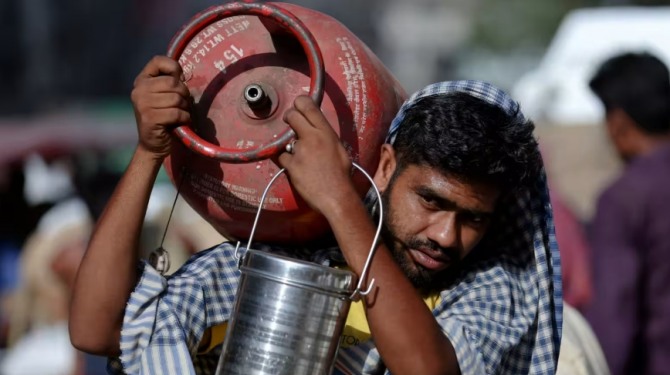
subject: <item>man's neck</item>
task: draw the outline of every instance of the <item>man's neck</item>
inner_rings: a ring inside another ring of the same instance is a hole
[[[646,156],[652,153],[660,147],[670,144],[670,134],[665,134],[667,135],[649,136],[645,137],[643,141],[640,144],[638,153],[636,154],[636,158]]]

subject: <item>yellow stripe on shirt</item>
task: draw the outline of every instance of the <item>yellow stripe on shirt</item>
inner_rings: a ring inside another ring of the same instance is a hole
[[[362,301],[351,302],[350,308],[340,341],[340,347],[346,348],[360,344],[370,339],[371,335],[365,312],[365,309]],[[211,327],[208,330],[203,336],[198,354],[205,354],[224,341],[227,328],[227,322],[219,325]],[[440,300],[439,294],[435,294],[424,298],[426,305],[432,310],[439,304]]]

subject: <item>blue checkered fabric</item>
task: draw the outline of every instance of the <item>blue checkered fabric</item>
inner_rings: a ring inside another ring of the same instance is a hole
[[[441,95],[459,93],[463,93],[484,101],[501,109],[507,114],[514,118],[514,122],[521,124],[528,121],[521,111],[518,103],[511,98],[508,94],[494,86],[486,82],[473,80],[461,80],[459,81],[445,81],[429,85],[411,95],[409,99],[402,105],[398,113],[392,122],[386,140],[387,143],[394,143],[399,127],[405,115],[407,109],[412,106],[415,101],[421,98],[436,95]]]
[[[494,224],[488,240],[472,252],[487,255],[474,257],[450,286],[440,293],[441,299],[433,314],[454,347],[463,374],[554,374],[560,345],[562,321],[562,298],[560,262],[546,180],[543,173],[535,184],[519,190],[501,202],[501,213]],[[175,274],[165,279],[148,265],[143,265],[142,278],[131,296],[125,315],[121,340],[122,357],[109,361],[110,374],[214,374],[221,348],[204,355],[197,355],[197,346],[206,328],[226,322],[230,316],[240,275],[232,244],[225,243],[196,255]],[[455,81],[431,85],[413,95],[403,106],[392,124],[387,141],[392,144],[406,109],[420,97],[462,92],[498,106],[520,123],[527,121],[516,103],[504,92],[486,83],[477,81]],[[372,340],[339,351],[334,374],[389,374]],[[321,254],[301,253],[292,255],[305,260],[319,261],[329,258]],[[275,252],[284,250],[253,245],[261,250]],[[334,255],[332,250],[324,254]]]

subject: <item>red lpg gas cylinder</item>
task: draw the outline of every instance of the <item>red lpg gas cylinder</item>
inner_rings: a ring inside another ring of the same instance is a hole
[[[185,200],[221,233],[229,238],[244,238],[249,235],[262,194],[269,181],[281,169],[273,160],[295,136],[282,117],[297,95],[309,95],[317,102],[354,160],[371,174],[375,171],[381,146],[393,117],[406,97],[404,90],[378,59],[355,35],[333,18],[312,10],[291,4],[235,2],[209,8],[197,15],[174,36],[167,53],[182,65],[186,83],[194,99],[192,114],[193,122],[174,129],[178,139],[164,165],[170,178]],[[291,187],[285,174],[274,183],[266,198],[255,236],[259,241],[282,243],[303,243],[317,239],[329,230],[324,218],[310,208]],[[362,197],[369,187],[369,181],[355,174],[354,181]]]

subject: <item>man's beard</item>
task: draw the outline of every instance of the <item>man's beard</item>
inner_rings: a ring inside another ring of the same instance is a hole
[[[409,253],[409,249],[429,249],[446,253],[455,264],[458,260],[458,256],[457,252],[442,248],[433,241],[412,237],[408,239],[402,239],[398,237],[397,228],[394,222],[395,214],[392,207],[389,202],[391,187],[382,194],[382,201],[384,209],[384,217],[382,225],[382,237],[386,245],[399,266],[405,275],[416,288],[423,292],[431,292],[443,285],[446,274],[449,269],[453,268],[454,264],[451,264],[447,270],[437,271],[432,271],[414,262]]]

